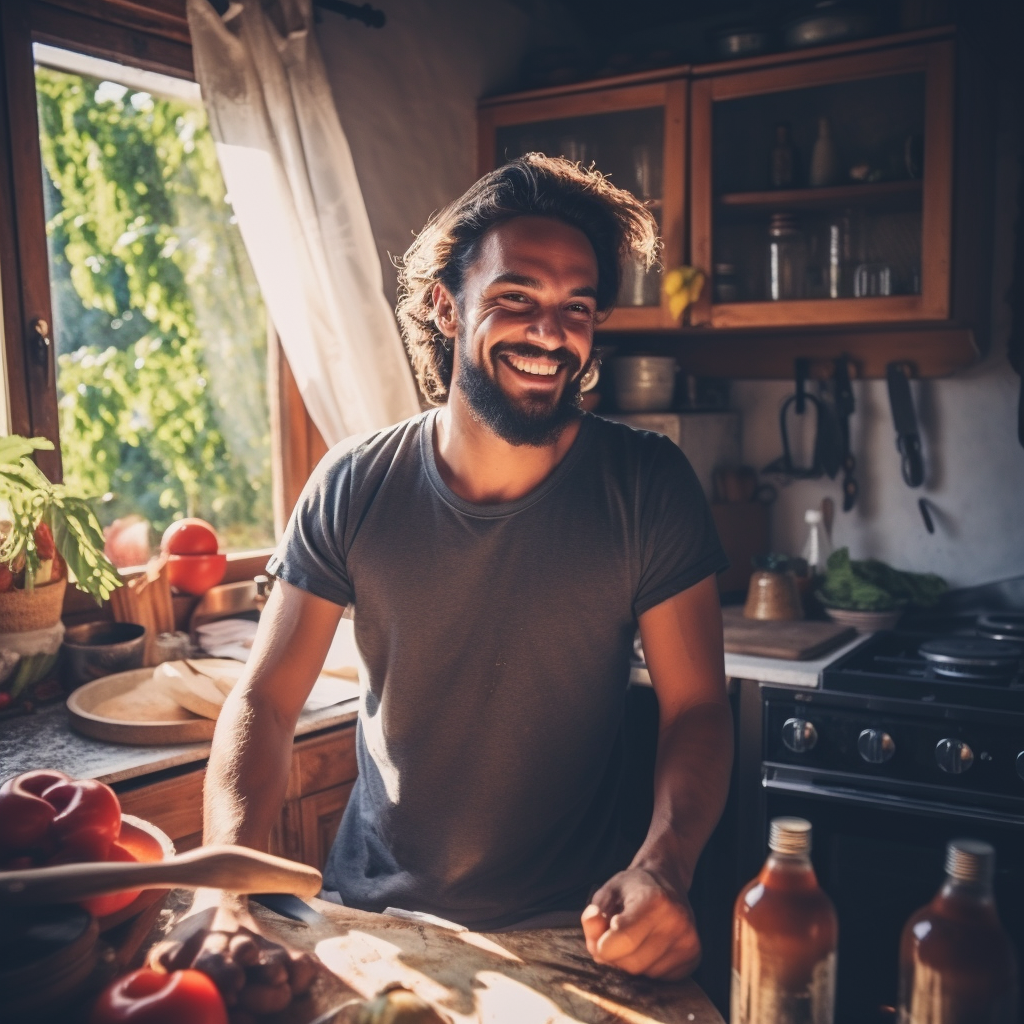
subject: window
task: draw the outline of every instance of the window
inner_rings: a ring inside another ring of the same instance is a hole
[[[48,251],[60,447],[65,482],[101,500],[96,505],[116,557],[123,565],[137,562],[138,522],[147,521],[158,535],[174,519],[197,514],[215,525],[227,550],[256,549],[273,544],[270,419],[267,390],[267,328],[262,300],[226,195],[199,91],[195,83],[36,43],[33,50]]]

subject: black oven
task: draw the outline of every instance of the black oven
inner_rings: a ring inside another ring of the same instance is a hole
[[[836,904],[840,925],[839,966],[836,1021],[841,1024],[894,1020],[900,933],[909,914],[931,899],[943,881],[943,851],[948,840],[965,835],[990,841],[997,850],[996,894],[1000,915],[1016,944],[1019,963],[1024,946],[1024,759],[1024,701],[997,710],[946,704],[934,697],[932,686],[915,699],[824,689],[809,691],[763,687],[762,750],[763,825],[777,815],[797,815],[813,822],[813,861],[821,883]]]

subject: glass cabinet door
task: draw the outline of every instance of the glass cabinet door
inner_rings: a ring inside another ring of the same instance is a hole
[[[692,245],[695,264],[709,271],[710,288],[693,321],[721,327],[946,319],[949,309],[949,208],[951,176],[950,84],[951,48],[941,43],[706,79],[694,85],[694,117]]]
[[[661,292],[662,270],[682,263],[683,131],[685,84],[680,82],[489,106],[481,110],[481,173],[532,151],[560,157],[588,166],[592,165],[610,177],[613,183],[632,192],[646,204],[656,218],[665,246],[661,264],[646,274],[638,264],[625,267],[615,312],[603,326],[614,329],[671,326]]]

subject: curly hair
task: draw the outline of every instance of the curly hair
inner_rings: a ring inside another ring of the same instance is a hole
[[[598,266],[597,313],[609,313],[619,291],[623,262],[632,258],[648,270],[657,259],[660,247],[656,223],[650,211],[630,193],[617,187],[596,169],[531,152],[483,176],[466,193],[431,218],[400,261],[397,316],[419,385],[428,402],[437,405],[447,401],[453,369],[453,345],[437,327],[432,293],[435,285],[441,283],[459,299],[465,275],[477,256],[481,240],[491,228],[520,216],[542,216],[556,218],[585,233],[594,250]]]

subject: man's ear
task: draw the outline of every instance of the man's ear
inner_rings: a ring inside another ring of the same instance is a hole
[[[458,326],[458,309],[454,298],[443,284],[437,282],[432,289],[432,298],[434,309],[434,319],[439,331],[447,337],[453,339],[457,336]]]

